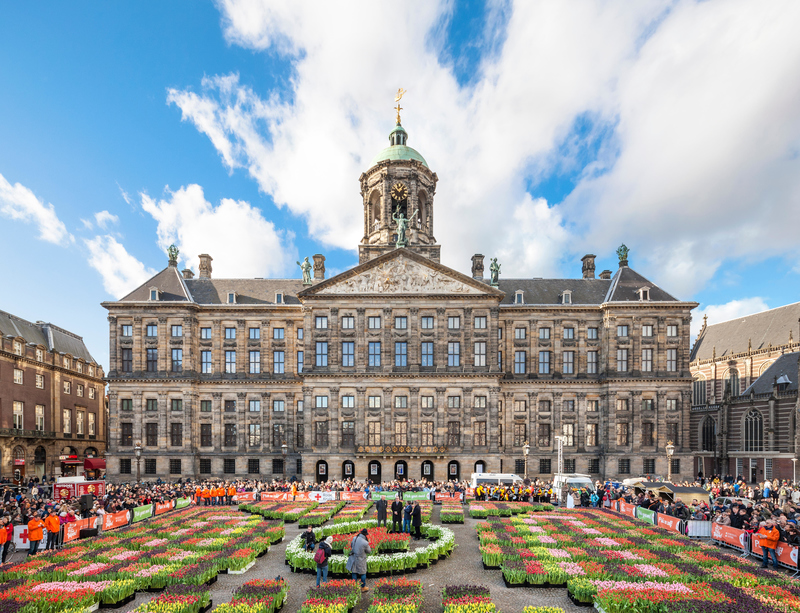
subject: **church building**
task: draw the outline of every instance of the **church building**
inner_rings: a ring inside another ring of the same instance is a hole
[[[177,250],[171,250],[168,267],[118,301],[106,302],[110,332],[108,472],[112,479],[127,480],[136,474],[138,445],[143,479],[190,477],[296,478],[310,480],[469,479],[472,472],[501,472],[550,479],[557,470],[560,445],[564,472],[588,473],[594,478],[649,474],[686,479],[693,471],[689,441],[690,391],[690,316],[697,303],[681,301],[630,268],[627,247],[618,249],[619,269],[595,274],[595,255],[584,255],[577,279],[504,278],[495,259],[485,275],[483,254],[474,255],[469,276],[441,264],[435,229],[437,176],[420,153],[410,147],[399,116],[388,143],[359,179],[364,219],[358,266],[327,279],[322,254],[302,264],[302,279],[219,279],[212,276],[212,255],[202,254],[197,272],[177,269]],[[666,447],[670,441],[674,451],[668,466]]]

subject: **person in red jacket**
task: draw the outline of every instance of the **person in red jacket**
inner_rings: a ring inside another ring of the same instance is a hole
[[[762,523],[760,528],[756,534],[761,535],[760,544],[763,551],[762,568],[768,568],[769,556],[772,558],[774,568],[777,570],[778,566],[778,562],[776,552],[776,548],[779,541],[780,535],[772,520],[768,520]]]

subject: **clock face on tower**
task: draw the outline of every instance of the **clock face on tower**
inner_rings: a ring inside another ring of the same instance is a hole
[[[401,182],[397,182],[392,186],[391,191],[391,197],[396,201],[401,201],[406,199],[408,195],[408,190],[406,186]]]

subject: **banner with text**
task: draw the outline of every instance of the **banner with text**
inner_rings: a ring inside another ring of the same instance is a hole
[[[678,518],[663,514],[664,513],[657,513],[657,523],[658,527],[676,532],[681,533],[680,526],[681,528],[681,520]]]
[[[711,535],[712,539],[742,551],[749,551],[748,540],[748,533],[742,530],[714,523],[712,526]]]
[[[641,520],[653,524],[655,523],[655,512],[651,510],[640,507],[636,507],[636,517]]]
[[[125,510],[115,513],[106,513],[103,517],[102,527],[103,531],[115,529],[127,525],[130,520],[130,511]]]
[[[429,499],[429,492],[403,492],[403,501],[425,500]]]
[[[149,518],[153,515],[153,504],[149,504],[133,508],[133,518],[132,522],[135,523],[142,521]]]
[[[340,500],[349,501],[364,501],[364,492],[340,492]]]
[[[239,492],[233,496],[232,500],[236,502],[254,502],[256,499],[257,492]]]
[[[372,491],[370,494],[372,500],[377,500],[383,498],[390,500],[395,499],[398,493],[393,491]]]
[[[448,500],[449,501],[460,501],[461,492],[452,494],[447,492],[441,493],[443,492],[435,492],[435,500],[438,501]]]
[[[781,565],[794,569],[798,568],[798,547],[790,545],[784,542],[779,542],[775,549],[778,560]],[[763,556],[763,549],[760,544],[762,536],[754,532],[751,536],[751,554],[760,558]]]
[[[159,515],[167,512],[173,509],[173,502],[171,501],[161,503],[155,503],[155,515]]]
[[[175,509],[180,509],[188,507],[192,502],[192,498],[180,498],[175,501]]]
[[[636,505],[629,504],[622,500],[619,500],[619,512],[625,515],[631,516],[632,517],[636,517]]]
[[[308,499],[312,501],[319,502],[327,502],[336,500],[336,492],[308,492]]]

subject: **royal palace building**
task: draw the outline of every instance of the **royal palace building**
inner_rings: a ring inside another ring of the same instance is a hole
[[[308,480],[468,479],[471,472],[511,472],[550,479],[557,468],[558,445],[562,446],[564,470],[597,477],[650,474],[690,477],[693,470],[688,438],[692,378],[689,368],[691,311],[697,304],[677,299],[629,267],[627,248],[619,249],[619,269],[595,275],[595,255],[583,256],[580,277],[568,279],[504,279],[494,259],[485,278],[483,254],[473,256],[470,276],[442,265],[434,228],[437,176],[418,152],[406,145],[408,136],[398,119],[387,146],[359,178],[364,218],[358,266],[326,279],[323,255],[301,263],[303,279],[217,279],[212,276],[212,257],[201,254],[197,273],[178,269],[178,253],[171,249],[168,267],[119,301],[109,302],[110,346],[109,388],[110,428],[109,476],[124,480],[137,471],[136,445],[140,445],[142,478],[254,476],[264,478],[296,476]],[[665,448],[670,440],[675,448],[669,468]]]
[[[53,324],[40,321],[33,322],[0,310],[0,476],[17,482],[33,478],[81,474],[86,471],[87,476],[96,476],[105,471],[103,455],[106,450],[106,414],[104,372],[93,358],[81,337]]]

